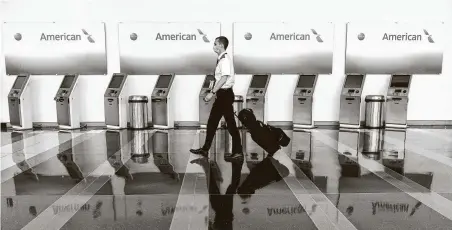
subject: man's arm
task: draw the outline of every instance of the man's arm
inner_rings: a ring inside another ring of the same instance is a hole
[[[219,79],[221,80],[217,81],[212,91],[214,93],[215,93],[226,83],[227,79],[230,76],[228,75],[224,75]]]

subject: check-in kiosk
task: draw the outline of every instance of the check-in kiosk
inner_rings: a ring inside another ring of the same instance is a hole
[[[214,76],[212,75],[206,75],[199,96],[199,120],[200,128],[204,128],[203,129],[207,127],[207,123],[210,113],[212,107],[214,102],[214,100],[208,101],[210,102],[205,102],[204,99],[207,94],[210,93],[214,86],[215,80]]]
[[[317,79],[317,75],[299,75],[298,80],[293,96],[293,126],[296,130],[296,128],[314,128],[313,115],[312,116],[313,109],[313,97],[316,83]]]
[[[409,92],[411,79],[411,75],[392,75],[387,95],[386,109],[385,126],[391,128],[407,128],[407,112],[409,97]]]
[[[262,120],[260,121],[265,122],[266,117],[265,116],[265,105],[267,88],[270,80],[271,75],[253,75],[251,81],[250,86],[247,92],[246,99],[246,108],[252,109],[255,115],[257,120]]]
[[[25,74],[23,75],[18,75],[8,95],[9,114],[10,118],[10,123],[13,129],[20,130],[33,129],[32,120],[32,103],[31,99],[32,97],[31,93],[30,80],[30,76]]]
[[[172,101],[171,88],[175,75],[173,74],[167,74],[165,75],[159,75],[156,85],[153,91],[151,96],[152,108],[152,123],[154,128],[169,129],[174,127],[174,104]]]
[[[340,101],[340,117],[339,119],[340,127],[347,128],[359,128],[361,125],[361,99],[362,91],[365,79],[365,75],[357,74],[351,74],[347,75],[345,80],[341,94]]]
[[[127,102],[128,104],[127,96],[128,92],[127,81],[127,74],[115,73],[112,77],[109,84],[104,96],[105,122],[108,129],[122,129],[127,128],[127,123],[128,119],[127,112]]]
[[[54,99],[56,103],[57,119],[58,127],[61,129],[76,129],[80,128],[80,94],[78,84],[78,75],[65,75]]]

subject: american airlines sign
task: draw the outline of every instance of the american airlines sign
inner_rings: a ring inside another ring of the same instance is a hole
[[[352,22],[347,24],[346,72],[356,74],[438,74],[442,73],[443,54],[445,47],[445,27],[442,22],[430,23],[372,23]]]
[[[93,74],[95,75],[107,73],[107,67],[105,35],[105,27],[104,23],[53,23],[7,23],[3,24],[3,36],[6,67],[7,74],[15,75],[19,73],[26,73],[38,75],[73,74],[88,75]]]
[[[212,73],[216,59],[216,55],[212,49],[215,38],[221,35],[221,24],[213,22],[187,23],[169,22],[170,23],[157,22],[153,23],[119,23],[119,39],[121,72],[133,75],[165,74],[169,73],[193,75],[199,74],[203,75]]]
[[[334,43],[334,25],[331,23],[316,23],[312,24],[294,23],[234,23],[234,61],[236,74],[254,74],[258,73],[287,74],[307,73],[312,74],[330,74],[332,71],[332,63]]]

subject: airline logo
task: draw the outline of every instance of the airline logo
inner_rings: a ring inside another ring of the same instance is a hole
[[[269,40],[279,40],[277,41],[286,40],[301,40],[299,41],[311,40],[311,36],[315,37],[317,42],[319,43],[323,43],[324,42],[321,35],[314,29],[310,29],[310,33],[303,34],[297,33],[292,33],[288,34],[284,33],[271,33],[270,36]],[[246,32],[244,36],[245,40],[251,40],[253,36],[250,32]]]
[[[431,34],[425,29],[423,29],[423,34],[421,33],[417,34],[405,33],[399,33],[395,34],[391,33],[384,33],[382,37],[382,41],[404,41],[413,42],[422,41],[426,37],[428,42],[431,43],[435,43],[435,42]],[[364,33],[359,33],[357,37],[359,41],[363,41],[366,37]]]
[[[155,40],[168,41],[187,41],[198,40],[198,36],[202,37],[202,41],[206,43],[210,43],[211,41],[208,37],[208,36],[203,30],[199,29],[197,29],[197,33],[171,33],[157,33]],[[136,40],[138,36],[134,33],[132,34],[131,35],[131,40]]]
[[[82,36],[90,43],[95,43],[95,41],[92,35],[84,29],[81,29],[82,34],[69,34],[65,33],[61,34],[51,34],[41,33],[40,37],[40,41],[79,41],[83,40]],[[14,37],[16,41],[21,41],[23,37],[21,33],[15,33]]]

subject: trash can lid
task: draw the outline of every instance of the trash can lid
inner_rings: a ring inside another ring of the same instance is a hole
[[[235,95],[234,100],[236,102],[243,102],[243,96],[239,95]]]
[[[148,97],[143,95],[133,95],[129,96],[129,102],[148,102]]]
[[[384,102],[385,100],[385,96],[381,95],[368,95],[365,97],[365,101],[368,102]]]

